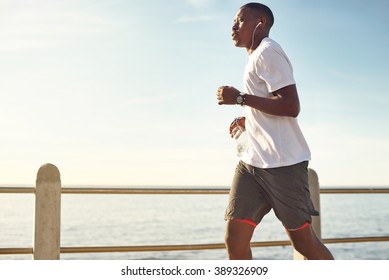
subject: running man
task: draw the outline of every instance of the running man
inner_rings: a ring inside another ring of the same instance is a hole
[[[308,259],[333,259],[331,252],[316,236],[311,226],[312,215],[317,215],[310,196],[308,182],[308,162],[310,158],[310,151],[296,119],[300,111],[300,105],[291,63],[280,45],[269,37],[270,30],[274,22],[273,12],[266,6],[259,3],[250,3],[241,7],[235,17],[232,29],[232,39],[236,47],[245,48],[250,56],[244,72],[243,91],[230,86],[219,87],[217,91],[218,105],[239,105],[244,107],[245,115],[230,125],[230,133],[233,138],[235,125],[240,125],[245,128],[248,140],[248,147],[237,166],[231,188],[229,200],[225,215],[227,221],[226,244],[230,259],[252,259],[250,243],[254,230],[268,212],[272,209],[285,228],[295,249]]]

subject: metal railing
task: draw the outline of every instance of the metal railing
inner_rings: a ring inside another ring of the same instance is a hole
[[[61,188],[60,176],[59,171],[53,164],[46,164],[39,169],[35,188],[31,187],[0,187],[0,193],[24,194],[28,193],[35,194],[35,219],[34,248],[0,248],[0,254],[32,254],[34,259],[59,259],[61,253],[110,253],[131,252],[164,251],[204,250],[217,249],[225,249],[224,243],[208,244],[163,245],[141,246],[100,246],[78,247],[60,247],[60,210],[61,194],[133,194],[141,195],[143,194],[162,195],[183,194],[187,195],[200,194],[208,194],[213,195],[228,194],[228,189],[206,189],[146,188]],[[320,205],[319,194],[389,194],[389,188],[333,188],[319,189],[317,174],[311,169],[309,170],[310,180],[310,189],[316,209],[320,210]],[[322,239],[323,243],[329,244],[342,243],[371,242],[376,242],[389,241],[389,236],[372,236],[368,237],[334,238]],[[279,241],[272,241],[252,242],[251,247],[291,246],[290,240],[281,240]],[[319,237],[321,237],[320,222],[320,217],[315,217],[313,221],[313,227]],[[295,251],[295,258],[301,258],[301,256],[296,255]]]
[[[208,194],[212,195],[221,194],[228,194],[230,189],[224,188],[208,188],[204,189],[200,188],[111,188],[107,187],[87,188],[75,188],[65,187],[61,189],[61,194],[127,194],[140,195],[145,194],[150,195],[165,195],[182,194],[195,195]],[[389,194],[389,188],[325,188],[320,190],[320,194]],[[35,194],[35,187],[0,187],[0,193],[27,194]]]

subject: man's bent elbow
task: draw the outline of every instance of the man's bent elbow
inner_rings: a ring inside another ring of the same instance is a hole
[[[294,118],[297,118],[300,112],[300,106],[298,105],[296,106],[290,106],[288,110],[287,111],[286,116]]]
[[[300,109],[297,109],[292,111],[290,116],[294,118],[297,118],[300,112]]]

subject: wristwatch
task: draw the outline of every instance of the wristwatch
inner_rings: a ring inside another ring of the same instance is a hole
[[[246,96],[247,94],[240,92],[238,96],[237,94],[236,100],[236,103],[239,105],[244,106],[246,100]]]

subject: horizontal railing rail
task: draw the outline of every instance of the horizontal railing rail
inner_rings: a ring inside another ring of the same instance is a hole
[[[193,188],[102,188],[96,187],[86,188],[64,187],[60,190],[62,194],[155,194],[159,195],[168,194],[208,194],[212,195],[217,194],[228,194],[229,189],[223,188],[211,188],[207,189]],[[320,188],[320,194],[389,194],[389,188]],[[27,193],[34,193],[36,188],[30,187],[0,187],[0,193],[18,194]]]
[[[145,252],[168,251],[209,250],[220,249],[225,249],[225,244],[221,243],[215,243],[213,244],[196,244],[174,245],[160,245],[138,246],[95,246],[73,247],[60,247],[60,253],[112,253],[135,252]],[[368,237],[335,238],[322,239],[322,242],[326,244],[353,243],[370,242],[389,242],[389,236],[370,236]],[[290,240],[276,240],[274,241],[260,241],[251,243],[251,247],[268,247],[291,246]],[[33,248],[0,248],[0,255],[16,254],[33,254]]]

